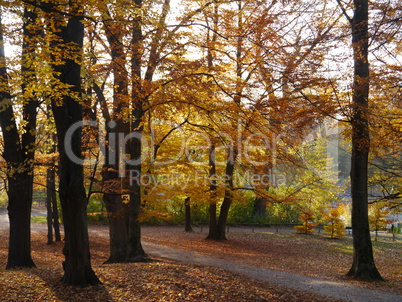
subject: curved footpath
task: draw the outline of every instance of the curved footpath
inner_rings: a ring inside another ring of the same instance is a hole
[[[303,276],[291,273],[253,266],[249,265],[202,255],[195,253],[188,252],[172,248],[143,241],[143,246],[146,251],[149,251],[149,255],[158,258],[166,258],[181,261],[187,263],[205,265],[221,268],[229,271],[270,283],[293,289],[306,291],[336,299],[341,299],[346,301],[361,302],[378,302],[382,301],[391,302],[402,302],[402,296],[390,293],[362,288],[342,283],[334,282],[312,277]]]

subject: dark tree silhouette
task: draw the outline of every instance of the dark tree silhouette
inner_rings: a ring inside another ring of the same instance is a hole
[[[12,99],[9,86],[5,59],[3,39],[3,33],[0,15],[0,88],[0,104],[2,109],[0,111],[0,124],[2,129],[4,142],[4,149],[3,156],[7,164],[7,176],[8,212],[10,224],[9,249],[7,266],[5,267],[8,269],[19,267],[34,267],[35,265],[31,257],[30,238],[30,220],[32,203],[33,187],[33,174],[34,148],[36,133],[36,110],[38,103],[34,97],[25,100],[22,110],[23,118],[27,123],[24,128],[24,132],[20,138],[12,105]],[[29,27],[35,23],[37,16],[34,9],[25,8],[24,12],[21,75],[22,73],[22,92],[24,94],[30,81],[35,81],[35,72],[30,61],[30,57],[35,48],[32,44],[32,39],[36,32]]]
[[[375,265],[370,234],[368,214],[368,192],[367,188],[368,178],[368,159],[370,148],[370,141],[368,115],[369,92],[370,86],[369,82],[370,78],[368,56],[369,41],[368,28],[369,17],[368,12],[369,0],[354,0],[354,14],[353,19],[349,17],[339,1],[338,2],[343,10],[351,25],[354,68],[352,114],[351,118],[352,132],[351,180],[353,245],[354,249],[352,266],[347,275],[359,279],[371,281],[372,280],[383,280]]]

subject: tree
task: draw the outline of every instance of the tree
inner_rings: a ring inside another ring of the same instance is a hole
[[[305,208],[306,209],[302,209],[300,215],[300,219],[302,223],[302,226],[296,226],[294,227],[295,229],[298,233],[309,234],[313,232],[315,227],[318,225],[312,222],[316,219],[314,219],[313,212],[311,209]]]
[[[388,208],[383,206],[385,205],[381,203],[377,203],[373,205],[372,204],[371,214],[369,217],[369,223],[372,227],[375,232],[375,241],[379,240],[378,239],[378,231],[379,231],[386,228],[389,223],[390,222],[386,219],[390,212]]]
[[[24,8],[23,37],[21,71],[23,78],[21,87],[23,95],[22,115],[26,123],[23,134],[20,136],[17,126],[15,113],[12,106],[15,101],[15,97],[12,97],[9,86],[4,47],[3,30],[0,17],[0,79],[1,83],[0,87],[0,100],[2,108],[0,112],[0,124],[2,129],[4,142],[4,149],[3,156],[7,164],[8,198],[8,211],[10,223],[9,250],[8,256],[7,269],[19,267],[34,267],[35,265],[31,257],[30,240],[30,222],[33,188],[33,177],[34,157],[36,130],[36,115],[37,101],[35,96],[30,93],[32,88],[31,84],[35,81],[35,71],[33,61],[35,45],[32,41],[37,32],[36,22],[37,16],[35,9],[29,6]]]
[[[129,118],[130,99],[128,95],[129,77],[127,69],[127,53],[125,49],[124,41],[129,34],[127,29],[124,25],[125,15],[118,6],[114,17],[104,3],[100,3],[101,7],[100,10],[103,14],[103,26],[108,43],[111,57],[111,63],[113,78],[113,103],[110,110],[102,89],[96,84],[96,78],[92,80],[97,97],[102,109],[102,114],[105,121],[105,142],[98,142],[106,145],[103,149],[105,161],[102,168],[103,198],[108,214],[110,241],[110,255],[107,263],[125,262],[127,260],[129,223],[130,217],[128,213],[128,205],[127,200],[128,188],[127,186],[128,180],[119,176],[120,172],[119,168],[123,161],[121,152],[117,150],[119,147],[109,139],[122,134],[126,136],[130,134],[130,116]],[[146,256],[144,252],[140,251],[143,257]]]
[[[342,238],[345,234],[345,225],[341,218],[343,207],[339,204],[338,207],[330,206],[328,211],[323,213],[323,216],[322,221],[327,224],[324,227],[325,234],[329,236],[329,238],[333,239],[334,238]]]
[[[170,9],[170,0],[159,3],[152,2],[144,4],[140,1],[133,1],[131,6],[124,7],[117,5],[111,9],[103,3],[99,3],[99,11],[102,16],[103,29],[109,45],[109,52],[112,58],[111,67],[113,78],[113,102],[109,103],[103,94],[102,89],[105,85],[97,85],[95,80],[94,88],[102,108],[102,114],[106,122],[106,147],[104,151],[105,163],[102,174],[104,186],[104,200],[108,208],[111,234],[111,253],[108,262],[135,261],[147,261],[148,259],[141,245],[140,220],[140,213],[143,196],[146,189],[141,185],[142,171],[144,162],[142,140],[146,115],[152,115],[159,103],[166,102],[163,98],[158,99],[158,92],[174,82],[173,78],[178,76],[167,67],[178,61],[176,56],[180,56],[183,46],[175,40],[176,33],[181,26],[191,18],[194,13],[190,13],[180,25],[174,25],[170,30],[166,23]],[[124,135],[124,154],[118,154],[109,137],[115,135]],[[155,12],[146,16],[140,12],[146,9]],[[154,28],[147,33],[142,32],[144,28]],[[126,198],[127,204],[123,204],[123,194]],[[132,22],[126,21],[134,15]],[[120,165],[124,166],[123,172]],[[99,34],[98,39],[103,37]],[[159,75],[156,80],[155,74]]]
[[[191,224],[191,197],[186,197],[185,202],[184,200],[185,206],[185,231],[188,232],[192,232],[193,230]]]
[[[162,84],[158,81],[154,84],[154,76],[159,65],[163,63],[164,56],[170,53],[171,36],[176,32],[178,27],[167,34],[166,19],[170,9],[170,1],[164,1],[160,4],[155,2],[155,10],[162,9],[154,15],[144,18],[141,11],[145,9],[141,0],[133,2],[128,9],[134,18],[127,27],[126,18],[132,17],[121,7],[115,7],[114,17],[104,4],[100,9],[103,16],[104,31],[109,44],[112,58],[113,86],[113,106],[111,110],[107,107],[107,103],[99,88],[94,86],[101,103],[103,115],[107,122],[106,129],[107,137],[111,134],[124,134],[124,146],[125,154],[118,154],[112,144],[106,140],[105,161],[103,176],[106,192],[104,199],[108,209],[111,234],[111,255],[108,262],[130,262],[147,261],[148,258],[141,245],[140,213],[142,198],[142,189],[141,184],[143,156],[142,158],[142,141],[145,115],[153,108],[147,108],[151,102],[153,94],[169,82]],[[145,22],[154,28],[149,41],[144,39],[143,28]],[[127,203],[123,203],[122,193],[125,195]],[[118,168],[121,164],[125,165],[123,171]],[[130,66],[131,73],[127,72],[126,66]],[[142,75],[142,67],[145,66],[145,71]],[[147,8],[152,10],[154,4]],[[150,42],[147,48],[146,42]],[[145,51],[149,46],[149,52]],[[112,121],[114,127],[110,127]]]
[[[370,146],[369,121],[368,107],[369,101],[370,79],[368,56],[369,42],[368,26],[369,24],[369,0],[354,0],[353,13],[354,11],[353,19],[348,15],[340,0],[337,0],[350,24],[352,33],[352,41],[354,68],[352,108],[352,115],[350,121],[352,128],[351,180],[353,245],[354,249],[353,256],[353,263],[347,275],[357,279],[368,280],[383,280],[375,265],[370,234],[368,214],[368,193],[367,189],[368,177],[368,161]]]
[[[65,244],[63,251],[65,258],[63,264],[64,274],[62,280],[65,284],[80,286],[96,285],[100,283],[91,266],[86,215],[87,200],[84,186],[83,165],[79,160],[82,156],[81,127],[70,134],[73,125],[83,125],[83,115],[81,93],[81,69],[84,28],[82,13],[83,7],[78,3],[71,3],[71,13],[68,18],[57,13],[51,13],[47,14],[48,20],[49,38],[52,44],[52,65],[54,72],[54,88],[61,93],[53,95],[52,104],[53,113],[57,131],[58,149],[60,156],[59,195],[61,203],[65,236]],[[64,54],[57,52],[61,49],[64,50]],[[51,8],[60,9],[51,4]],[[62,90],[57,86],[65,87]],[[65,24],[63,18],[67,19]]]
[[[52,142],[49,152],[48,152],[51,158],[46,171],[46,199],[47,213],[48,235],[48,244],[53,244],[53,230],[54,228],[55,241],[57,242],[61,241],[60,229],[59,224],[59,217],[57,201],[56,186],[56,159],[54,158],[54,154],[56,151],[56,146],[53,142],[55,141],[55,136],[52,132],[50,141]]]

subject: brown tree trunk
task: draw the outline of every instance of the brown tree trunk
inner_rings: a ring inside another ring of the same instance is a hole
[[[368,41],[368,0],[354,0],[354,16],[351,21],[352,29],[352,41],[354,57],[353,109],[353,113],[351,121],[352,127],[352,147],[351,170],[352,212],[353,245],[354,249],[353,258],[353,263],[348,275],[363,280],[383,280],[374,263],[372,245],[370,235],[368,215],[368,195],[367,191],[368,173],[368,161],[370,142],[368,116],[369,80]]]
[[[9,186],[7,194],[9,199],[8,212],[10,224],[8,259],[6,268],[11,269],[21,267],[36,267],[31,257],[30,234],[30,225],[32,196],[32,183],[30,175],[26,175],[20,174],[15,174],[12,176],[8,177],[8,186]]]
[[[125,262],[126,258],[128,239],[128,222],[129,218],[128,213],[128,206],[123,199],[123,191],[121,178],[119,176],[120,152],[116,152],[117,146],[110,146],[111,141],[107,140],[104,152],[105,161],[102,173],[104,195],[103,193],[103,200],[105,204],[108,215],[110,243],[110,254],[106,263],[118,263]],[[117,136],[118,133],[126,133],[122,127],[121,122],[118,118],[115,129],[110,129],[110,127],[106,126],[107,138],[112,134]]]
[[[187,197],[185,200],[185,231],[188,232],[193,232],[192,226],[191,223],[191,205],[190,203],[191,197]]]
[[[111,118],[104,97],[98,88],[97,94],[103,104],[103,115],[107,122],[106,128],[107,139],[104,151],[105,159],[104,171],[102,173],[105,193],[103,198],[108,212],[110,236],[110,256],[107,263],[141,261],[148,259],[142,248],[140,240],[140,228],[138,220],[141,197],[140,187],[130,183],[131,170],[140,173],[140,165],[135,166],[127,165],[123,156],[129,153],[131,159],[141,153],[141,148],[136,139],[129,140],[124,146],[126,153],[115,152],[119,148],[110,144],[123,143],[108,141],[109,135],[128,137],[132,131],[137,131],[141,136],[141,130],[137,129],[142,118],[141,110],[134,115],[137,120],[136,125],[131,125],[127,121],[132,119],[129,108],[139,106],[141,104],[130,104],[128,89],[128,73],[126,69],[127,59],[126,47],[123,43],[123,35],[118,22],[107,18],[104,22],[105,31],[110,47],[114,80],[113,93],[113,113]],[[133,86],[133,98],[139,100],[141,96],[137,95],[141,89],[140,75],[136,70],[140,70],[140,51],[132,57],[132,63],[134,67],[132,71],[135,79]],[[133,49],[140,49],[141,29],[140,19],[137,21],[133,35]],[[125,165],[123,175],[119,175],[121,164]],[[134,1],[137,6],[141,7],[141,1]],[[114,122],[115,127],[111,128],[110,122]],[[130,196],[123,200],[123,196]]]
[[[53,202],[52,197],[53,197],[50,189],[49,186],[51,182],[51,172],[52,172],[51,168],[48,168],[47,171],[46,183],[47,193],[46,203],[47,213],[47,227],[48,231],[47,238],[47,244],[49,245],[53,244],[53,209],[52,211]]]
[[[121,263],[126,261],[127,244],[128,220],[128,213],[127,206],[123,204],[122,200],[122,196],[119,194],[104,194],[103,199],[105,203],[108,214],[109,227],[110,241],[110,254],[108,259],[105,263]]]
[[[30,220],[32,203],[33,183],[33,170],[34,148],[36,133],[36,114],[37,102],[33,99],[27,99],[23,107],[23,117],[26,122],[24,134],[20,138],[18,132],[12,105],[5,60],[2,25],[0,16],[0,102],[2,109],[0,112],[0,123],[3,134],[4,147],[3,156],[7,164],[8,196],[8,212],[10,224],[9,247],[8,259],[6,267],[8,269],[19,267],[35,267],[31,257],[30,238]],[[22,90],[25,93],[27,83],[34,78],[34,71],[29,57],[34,47],[31,46],[33,34],[28,27],[36,20],[36,15],[33,10],[24,9],[22,59],[21,72],[23,77]]]
[[[229,210],[233,200],[232,191],[228,189],[226,193],[225,191],[225,196],[221,206],[220,209],[220,213],[218,221],[218,229],[217,240],[227,240],[226,235],[227,221]]]
[[[91,266],[86,213],[87,202],[85,189],[83,183],[83,165],[76,160],[81,158],[81,131],[80,127],[67,138],[67,132],[73,124],[82,122],[83,115],[80,100],[74,98],[71,94],[63,95],[62,105],[53,100],[52,105],[57,131],[58,141],[58,148],[60,156],[59,196],[61,202],[65,236],[65,245],[63,251],[65,258],[63,264],[64,274],[62,280],[65,284],[80,286],[96,285],[100,283]],[[84,26],[80,17],[74,16],[69,19],[67,25],[61,28],[60,37],[63,44],[73,44],[77,48],[74,52],[75,60],[66,59],[63,65],[54,66],[58,79],[64,84],[69,85],[71,90],[80,96],[81,92],[80,64],[76,61],[80,61],[84,34]],[[73,14],[79,14],[79,7]],[[71,148],[68,153],[66,148]]]
[[[46,201],[47,209],[47,214],[48,236],[48,244],[53,244],[53,229],[54,231],[54,237],[56,242],[62,241],[61,240],[59,221],[58,208],[57,204],[56,191],[55,183],[56,179],[56,171],[52,167],[47,170],[46,186],[47,190],[47,203]]]
[[[52,196],[51,200],[52,202],[52,219],[55,235],[55,241],[60,243],[61,239],[60,227],[59,218],[58,206],[57,202],[56,193],[55,179],[56,178],[54,177],[50,187]],[[54,171],[54,176],[55,176],[55,172]]]
[[[209,164],[210,168],[209,172],[210,188],[210,197],[211,199],[209,207],[209,231],[206,239],[212,239],[214,240],[218,238],[218,231],[217,212],[216,195],[217,185],[215,175],[216,177],[216,163],[215,156],[216,148],[215,143],[213,140],[212,143],[209,154]]]
[[[215,240],[218,238],[218,231],[217,212],[217,206],[216,202],[211,202],[209,208],[209,231],[207,236],[206,239],[210,239]]]
[[[233,179],[234,175],[235,161],[237,157],[237,150],[234,146],[228,157],[226,165],[225,176],[226,181],[225,188],[225,192],[223,201],[220,207],[220,212],[218,217],[217,222],[214,226],[214,229],[210,229],[207,239],[220,240],[227,240],[226,235],[227,220],[228,218],[229,210],[233,200]],[[214,212],[214,207],[216,211],[216,203],[215,206],[210,207],[210,218],[211,215],[216,217],[216,212]],[[211,220],[210,225],[211,227]]]
[[[140,15],[134,20],[131,45],[132,54],[131,63],[132,92],[131,97],[131,107],[132,109],[131,116],[133,120],[131,124],[130,133],[136,135],[128,143],[127,149],[130,156],[130,161],[126,166],[126,179],[129,183],[130,198],[128,207],[129,211],[128,240],[126,262],[150,261],[147,255],[143,250],[141,242],[141,227],[139,219],[141,208],[141,173],[142,151],[141,136],[142,138],[144,111],[143,109],[144,95],[141,74],[141,68],[143,50],[142,43],[143,38],[142,29],[142,19]],[[150,67],[148,65],[147,75],[145,81],[152,82],[153,71],[149,72]],[[137,9],[142,9],[142,0],[133,0]],[[131,179],[132,172],[137,176],[137,180]]]
[[[136,138],[131,139],[128,143],[127,149],[130,156],[130,162],[126,166],[127,172],[126,170],[127,176],[126,181],[129,181],[129,186],[130,197],[128,207],[129,214],[128,235],[128,240],[126,262],[140,262],[149,261],[149,258],[142,248],[141,237],[141,227],[139,219],[141,208],[141,163],[142,159],[141,155],[142,147],[141,141],[142,131],[142,125],[141,125],[144,112],[141,107],[133,110],[133,116],[135,120],[132,125]],[[130,179],[131,175],[136,175],[137,179]],[[136,106],[141,106],[140,102],[133,105]]]
[[[266,200],[262,197],[256,197],[253,208],[253,214],[257,216],[265,216],[266,214]]]

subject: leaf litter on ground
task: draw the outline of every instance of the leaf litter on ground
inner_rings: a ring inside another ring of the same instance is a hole
[[[166,259],[155,259],[148,263],[102,264],[108,257],[109,249],[107,226],[91,226],[91,251],[93,267],[103,284],[97,287],[79,288],[63,285],[60,280],[63,272],[61,266],[64,257],[61,253],[63,242],[46,246],[46,231],[34,231],[32,235],[32,256],[38,268],[15,270],[5,270],[7,255],[7,234],[3,232],[0,236],[0,300],[6,301],[221,301],[334,301],[334,300],[302,291],[296,291],[259,281],[216,268],[182,263]],[[347,249],[340,248],[337,242],[314,237],[304,238],[296,235],[276,236],[272,234],[233,232],[229,234],[231,240],[220,242],[205,240],[206,232],[185,233],[181,227],[153,227],[145,226],[143,230],[143,237],[146,241],[229,260],[246,263],[252,265],[266,267],[350,283],[356,283],[341,276],[349,262],[351,256]],[[401,289],[393,284],[393,278],[401,278],[401,272],[392,268],[396,263],[387,265],[387,275],[391,280],[385,284],[372,284],[368,286],[398,293]],[[382,258],[387,256],[387,249],[382,249],[379,258],[382,265]],[[396,251],[397,266],[401,264],[401,254]]]

